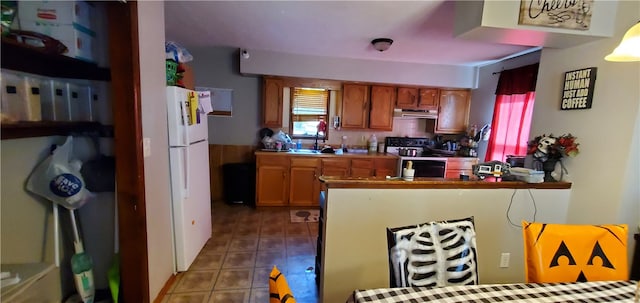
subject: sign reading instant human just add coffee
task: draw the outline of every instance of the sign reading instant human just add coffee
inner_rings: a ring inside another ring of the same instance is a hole
[[[564,76],[564,85],[562,93],[561,110],[591,109],[597,70],[596,66],[582,69],[566,72]]]

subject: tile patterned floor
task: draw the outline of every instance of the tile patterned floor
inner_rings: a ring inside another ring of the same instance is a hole
[[[213,202],[212,213],[213,234],[211,238],[200,253],[187,272],[179,273],[162,302],[167,303],[185,302],[194,303],[269,303],[268,277],[274,264],[283,272],[298,303],[318,303],[318,298],[314,272],[318,223],[290,223],[289,208],[259,208],[255,209],[245,205],[229,205],[223,202]]]

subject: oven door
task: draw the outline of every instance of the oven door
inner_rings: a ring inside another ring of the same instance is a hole
[[[412,161],[412,166],[415,170],[414,177],[428,177],[445,178],[446,158],[428,157],[430,158],[420,157],[401,157],[399,161],[398,174],[401,178],[402,174],[402,169],[407,167],[407,161]]]

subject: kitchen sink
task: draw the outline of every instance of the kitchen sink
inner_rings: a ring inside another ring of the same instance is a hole
[[[306,154],[319,154],[320,152],[320,150],[306,149],[293,149],[289,152],[295,153]]]

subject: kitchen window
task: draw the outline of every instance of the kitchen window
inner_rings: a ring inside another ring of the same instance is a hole
[[[292,138],[315,138],[317,134],[319,139],[324,139],[328,138],[326,131],[318,131],[318,124],[322,121],[328,122],[329,91],[325,89],[311,88],[302,88],[294,87],[291,92],[291,108],[290,117],[292,133]]]

